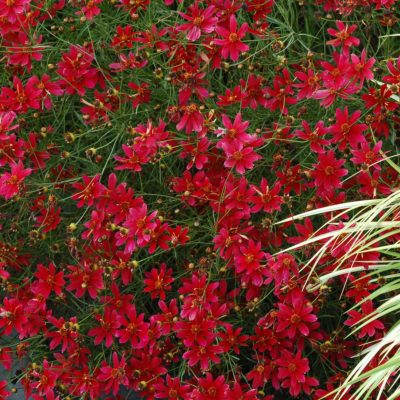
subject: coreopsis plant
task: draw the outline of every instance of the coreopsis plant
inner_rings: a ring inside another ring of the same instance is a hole
[[[361,359],[351,371],[346,379],[336,387],[330,387],[326,394],[331,399],[366,399],[373,395],[377,399],[385,398],[394,399],[398,397],[400,391],[396,378],[399,369],[398,352],[398,324],[395,318],[398,310],[397,301],[398,272],[398,238],[399,230],[398,217],[399,213],[398,206],[399,191],[397,190],[385,198],[350,202],[304,213],[294,217],[306,217],[311,214],[315,215],[328,211],[349,212],[355,214],[346,223],[327,232],[325,228],[296,243],[293,249],[302,248],[312,242],[324,243],[306,265],[310,265],[311,269],[310,278],[313,278],[320,264],[320,259],[339,247],[348,246],[348,251],[337,258],[335,270],[321,273],[308,287],[309,291],[329,285],[336,279],[340,278],[343,283],[350,282],[350,288],[344,295],[354,302],[354,306],[347,311],[348,317],[344,324],[353,328],[351,334],[360,339],[369,336],[377,339],[372,342],[364,344],[359,352]],[[385,257],[381,259],[371,260],[370,253],[378,252]],[[355,265],[355,257],[363,259],[364,263]],[[337,215],[327,223],[336,225]],[[386,244],[380,244],[382,236],[387,240]],[[386,323],[391,320],[393,324],[387,329]]]
[[[396,398],[396,320],[391,313],[390,285],[393,263],[385,269],[400,237],[397,208],[372,208],[359,230],[361,213],[357,205],[376,206],[383,198],[394,199],[400,186],[396,132],[399,128],[400,52],[397,42],[400,4],[398,0],[205,0],[109,0],[48,0],[0,0],[1,69],[0,81],[0,363],[7,375],[0,377],[0,399],[11,399],[17,389],[28,399],[63,400],[77,399],[258,400],[344,398],[349,399]],[[362,349],[369,354],[361,362],[355,357]]]

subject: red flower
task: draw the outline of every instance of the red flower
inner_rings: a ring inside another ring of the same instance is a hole
[[[124,26],[126,27],[117,26],[115,35],[114,35],[111,43],[111,47],[115,47],[119,50],[121,50],[126,47],[127,48],[132,48],[133,44],[138,39],[135,39],[135,34],[137,33],[133,31],[133,26],[131,25]],[[130,54],[129,52],[129,58],[130,56],[131,52]]]
[[[92,20],[95,16],[99,15],[101,11],[99,7],[97,7],[97,5],[102,3],[103,0],[87,0],[86,4],[82,7],[81,11],[76,12],[77,15],[85,14],[84,15],[88,21]]]
[[[19,125],[17,124],[12,125],[12,124],[16,117],[16,113],[11,111],[6,111],[8,112],[0,112],[0,140],[7,140],[8,136],[7,133],[18,128]]]
[[[245,143],[250,141],[254,137],[246,132],[246,131],[250,123],[249,121],[243,121],[241,113],[237,113],[235,117],[234,122],[232,122],[227,115],[223,114],[222,117],[222,122],[225,128],[225,129],[221,128],[217,129],[216,132],[218,136],[222,136],[222,140],[217,143],[217,148],[222,148],[222,144],[225,143],[229,144],[237,142]]]
[[[389,195],[393,192],[391,188],[388,184],[389,182],[385,184],[385,183],[380,182],[381,174],[380,170],[375,170],[370,173],[362,171],[357,176],[357,180],[361,187],[359,191],[367,196],[372,198],[376,197],[378,193],[384,194],[385,195]]]
[[[74,45],[70,47],[69,52],[62,55],[62,60],[56,65],[58,66],[57,73],[62,77],[61,84],[67,94],[71,94],[78,93],[81,97],[86,93],[86,89],[93,89],[99,80],[98,71],[97,69],[91,66],[94,56],[90,50],[79,46]]]
[[[24,67],[30,72],[32,68],[32,60],[39,61],[41,60],[43,56],[41,52],[44,48],[37,45],[42,42],[42,36],[37,37],[33,36],[33,40],[37,43],[31,43],[31,42],[28,36],[25,32],[18,32],[18,36],[12,42],[11,46],[7,46],[7,51],[10,65],[18,65]]]
[[[224,205],[227,210],[231,210],[235,209],[239,210],[245,214],[242,215],[250,215],[251,207],[250,203],[253,202],[254,189],[248,185],[248,181],[242,176],[239,181],[226,182],[226,196],[224,200]]]
[[[281,188],[281,184],[277,181],[272,188],[269,187],[267,181],[264,177],[261,179],[260,188],[254,185],[250,186],[254,189],[255,193],[252,199],[254,205],[252,208],[252,212],[257,212],[261,210],[267,213],[271,213],[274,211],[280,211],[283,201],[282,197],[278,195]]]
[[[350,289],[345,293],[346,297],[350,298],[354,298],[354,301],[358,303],[362,301],[362,300],[370,295],[372,291],[379,287],[379,285],[374,283],[370,282],[370,276],[366,275],[366,273],[362,271],[361,276],[357,278],[352,275],[349,275],[349,279],[352,284]]]
[[[137,315],[136,307],[132,304],[126,314],[127,318],[123,316],[119,317],[119,321],[122,328],[116,332],[115,336],[119,338],[119,343],[125,343],[129,342],[130,346],[134,349],[141,349],[147,344],[149,340],[148,333],[149,327],[149,323],[144,322],[144,313]]]
[[[116,352],[113,352],[112,358],[113,362],[112,366],[108,365],[104,362],[100,368],[100,372],[97,377],[98,380],[106,383],[104,389],[106,394],[112,392],[115,397],[119,391],[120,384],[121,385],[128,387],[129,381],[126,368],[127,366],[125,358],[122,356],[120,361]]]
[[[293,190],[299,196],[302,190],[306,186],[303,182],[302,176],[300,175],[301,171],[301,165],[295,165],[291,166],[291,162],[289,160],[285,165],[285,169],[282,171],[277,171],[276,174],[279,179],[279,182],[284,186],[284,194],[289,194]]]
[[[91,265],[84,261],[83,265],[69,265],[68,268],[71,273],[65,276],[70,282],[66,289],[70,291],[75,291],[75,296],[79,298],[84,296],[87,290],[89,295],[92,299],[97,299],[98,291],[104,289],[103,276],[103,269],[101,268],[94,269]]]
[[[10,299],[6,297],[3,301],[3,306],[0,306],[0,328],[4,328],[3,335],[10,335],[14,329],[19,333],[25,332],[24,325],[28,323],[28,318],[24,309],[23,305],[18,299],[14,298]]]
[[[123,285],[128,285],[132,280],[133,274],[132,274],[135,264],[129,260],[131,258],[130,254],[126,254],[121,251],[117,251],[114,258],[111,261],[111,265],[114,266],[112,275],[113,281],[120,277]]]
[[[211,363],[220,364],[220,359],[217,355],[224,352],[220,345],[214,345],[210,343],[206,343],[204,346],[197,344],[191,346],[189,350],[184,353],[182,357],[184,360],[188,360],[188,366],[192,367],[199,363],[201,370],[205,371],[209,369],[210,361]]]
[[[220,95],[218,96],[219,100],[218,99],[217,105],[220,107],[225,107],[241,102],[246,96],[246,94],[242,92],[241,88],[238,84],[233,90],[227,89],[226,90],[225,95]]]
[[[8,371],[12,370],[13,362],[13,357],[14,351],[9,347],[2,347],[0,350],[0,365],[7,371]],[[1,383],[0,386],[1,388]]]
[[[49,322],[57,328],[57,331],[51,331],[45,333],[46,337],[50,339],[49,349],[53,350],[62,343],[61,353],[67,351],[70,355],[78,346],[78,342],[79,334],[78,332],[79,326],[77,323],[77,317],[72,317],[66,322],[63,317],[58,319],[51,315],[47,316],[47,321]]]
[[[198,378],[199,389],[195,391],[195,395],[194,400],[218,400],[225,399],[227,391],[229,387],[225,382],[225,378],[221,375],[214,379],[210,373],[207,373],[205,378]]]
[[[80,208],[87,204],[87,206],[92,206],[95,200],[99,198],[102,194],[104,190],[104,186],[99,182],[100,178],[100,175],[97,175],[92,178],[85,175],[82,176],[83,183],[75,183],[71,185],[79,192],[72,195],[72,199],[78,202],[76,207]]]
[[[362,327],[361,325],[358,336],[360,339],[366,336],[373,337],[377,334],[377,331],[385,329],[384,324],[377,319],[373,319],[365,325],[364,322],[364,318],[373,318],[375,313],[375,309],[371,300],[366,300],[361,305],[361,312],[356,310],[352,310],[348,311],[350,317],[343,323],[347,326],[353,327],[357,324],[363,319]]]
[[[278,371],[278,378],[283,380],[282,387],[289,388],[289,393],[293,396],[297,397],[300,393],[301,389],[301,385],[299,384],[306,382],[305,374],[310,370],[308,358],[302,358],[300,352],[294,355],[285,349],[282,353],[282,357],[276,360],[276,362],[279,366]]]
[[[36,78],[32,77],[28,79],[25,86],[23,84],[21,80],[15,75],[13,79],[13,84],[14,90],[7,87],[2,87],[0,97],[2,102],[8,106],[9,111],[14,111],[18,112],[25,113],[31,108],[37,110],[41,108],[40,99],[41,91],[35,86],[35,82]]]
[[[210,343],[215,339],[216,335],[213,330],[216,326],[216,322],[205,318],[205,313],[201,312],[196,317],[196,319],[188,321],[179,321],[174,324],[174,330],[176,331],[177,337],[181,339],[186,347],[191,347],[197,344],[205,346]]]
[[[118,332],[117,330],[121,324],[118,317],[118,313],[110,307],[106,307],[103,315],[97,314],[94,318],[98,321],[99,325],[92,328],[87,332],[88,336],[95,336],[94,343],[96,345],[98,345],[104,341],[105,341],[105,346],[109,347],[113,345],[115,337],[116,337]]]
[[[40,210],[40,215],[36,217],[36,226],[42,229],[43,232],[46,233],[56,229],[61,221],[60,215],[61,211],[60,207],[57,208],[53,206],[49,206],[49,208],[44,208]]]
[[[190,5],[188,9],[190,13],[186,14],[182,12],[178,11],[179,15],[190,22],[177,26],[177,31],[187,31],[187,39],[191,41],[195,41],[200,38],[202,33],[209,34],[213,32],[218,19],[217,17],[212,17],[215,12],[215,6],[212,5],[203,10],[198,8],[198,3],[196,0],[195,3]]]
[[[156,216],[157,212],[155,211],[147,215],[147,204],[143,204],[139,207],[129,209],[129,213],[123,225],[124,229],[117,233],[116,237],[117,239],[117,245],[125,244],[124,253],[128,253],[130,254],[137,248],[135,246],[144,247],[151,241],[151,232],[155,229],[157,225],[154,219]]]
[[[93,234],[93,241],[96,242],[99,240],[103,240],[107,239],[110,235],[110,231],[106,229],[106,225],[109,221],[106,218],[106,214],[102,211],[96,211],[92,211],[90,220],[83,225],[88,229],[82,233],[82,239],[89,239]]]
[[[334,52],[333,57],[334,63],[330,63],[326,61],[321,61],[320,63],[324,70],[321,75],[322,75],[324,85],[328,88],[338,88],[343,86],[347,86],[349,82],[348,75],[351,71],[352,66],[347,55],[340,53]]]
[[[282,114],[287,115],[289,111],[287,106],[289,106],[297,103],[297,98],[293,97],[294,91],[292,86],[292,82],[288,70],[284,68],[283,72],[283,76],[275,75],[273,82],[273,87],[268,87],[265,89],[267,100],[264,106],[271,111],[279,110]]]
[[[374,77],[372,70],[371,70],[376,61],[373,57],[367,60],[366,49],[362,49],[361,58],[354,54],[351,54],[350,59],[351,57],[352,67],[351,71],[349,75],[359,81],[361,86],[365,80],[372,80]]]
[[[162,263],[160,269],[160,270],[154,268],[149,272],[145,272],[146,277],[143,281],[145,285],[144,292],[149,292],[152,299],[159,298],[165,300],[166,297],[165,292],[171,289],[171,283],[175,280],[172,277],[172,270],[170,267],[167,271],[167,267],[165,263]]]
[[[28,140],[26,142],[26,151],[27,155],[33,164],[34,166],[34,170],[43,169],[46,165],[46,160],[50,159],[50,153],[46,151],[42,151],[38,150],[38,145],[39,135],[34,133],[35,132],[30,132],[28,136]]]
[[[261,242],[255,243],[252,239],[245,245],[239,247],[240,251],[235,256],[235,268],[237,273],[243,273],[252,277],[251,282],[256,286],[261,286],[263,282],[262,266],[261,265],[262,261],[265,260],[266,254],[261,249]]]
[[[275,259],[271,258],[268,263],[268,268],[266,268],[265,274],[267,277],[265,283],[271,283],[274,279],[276,287],[276,291],[280,291],[279,287],[283,284],[287,284],[290,278],[294,276],[298,277],[299,273],[297,263],[294,257],[289,254],[284,253],[282,254],[278,254]]]
[[[332,39],[326,42],[334,47],[343,46],[343,48],[348,50],[352,46],[357,46],[361,43],[359,39],[350,35],[357,29],[357,25],[354,24],[350,26],[346,25],[343,21],[336,21],[337,30],[328,27],[327,31],[330,35],[335,37],[335,39]]]
[[[215,44],[222,47],[221,54],[224,59],[230,57],[234,61],[238,61],[240,53],[245,52],[249,50],[249,46],[243,43],[241,40],[245,36],[248,29],[248,24],[244,23],[238,30],[237,27],[237,22],[235,16],[231,14],[229,21],[229,30],[225,28],[220,26],[216,26],[215,31],[224,39],[214,39]]]
[[[144,146],[130,146],[123,144],[122,149],[126,157],[122,157],[117,155],[114,156],[114,158],[120,165],[116,166],[114,170],[131,170],[135,172],[139,172],[143,169],[141,165],[148,162],[147,158],[149,150]]]
[[[133,294],[121,294],[118,284],[115,281],[111,283],[111,296],[103,296],[101,299],[102,303],[110,307],[115,309],[119,314],[126,313],[130,310],[134,296]]]
[[[187,106],[182,106],[181,109],[183,111],[183,115],[180,120],[176,126],[177,130],[182,130],[185,128],[186,133],[190,133],[194,131],[197,132],[202,132],[204,119],[198,108],[196,104],[193,103]]]
[[[346,147],[348,142],[351,148],[356,148],[367,140],[365,138],[362,133],[369,127],[365,124],[357,124],[356,122],[360,119],[361,111],[356,111],[351,115],[349,115],[348,108],[346,107],[342,110],[338,108],[336,111],[336,123],[329,128],[329,132],[333,135],[332,142],[334,143],[338,143],[339,150],[343,151]]]
[[[30,0],[15,0],[11,1],[7,0],[0,0],[0,17],[5,17],[8,22],[13,23],[17,21],[22,15],[25,12],[29,9]]]
[[[398,104],[390,99],[393,93],[385,83],[377,90],[374,88],[370,88],[368,94],[363,94],[361,97],[365,104],[365,107],[369,108],[373,108],[373,113],[378,114],[383,112],[387,110],[389,111],[393,111],[398,108]]]
[[[242,91],[243,95],[241,101],[241,107],[245,108],[249,107],[255,110],[259,105],[264,107],[267,105],[267,101],[265,97],[266,93],[266,88],[263,87],[264,78],[251,74],[250,74],[246,80],[242,79],[240,81]]]
[[[0,176],[0,195],[4,197],[7,200],[13,197],[19,193],[23,187],[23,182],[25,178],[31,174],[32,170],[31,168],[24,169],[24,164],[20,161],[17,163],[13,163],[11,166],[11,171],[9,174],[8,172],[4,173]]]
[[[233,387],[227,394],[226,400],[258,400],[257,394],[257,390],[256,389],[252,389],[245,391],[245,390],[238,381],[235,381]],[[263,400],[272,400],[267,398]],[[243,385],[246,386],[248,385]]]
[[[246,335],[241,335],[243,328],[239,327],[234,329],[232,325],[227,323],[228,324],[224,324],[225,332],[219,332],[218,336],[222,340],[218,343],[223,347],[224,352],[228,352],[232,349],[236,354],[240,354],[239,346],[247,346],[246,342],[250,338]]]
[[[7,390],[7,387],[8,383],[6,380],[2,380],[1,382],[0,380],[0,399],[3,400],[8,399],[11,394],[11,392]]]
[[[132,95],[128,95],[128,96],[132,101],[132,105],[135,110],[140,104],[145,104],[150,102],[151,98],[151,91],[149,88],[149,84],[145,82],[144,82],[139,85],[133,82],[129,82],[127,86],[131,89],[136,92]]]
[[[154,385],[155,393],[154,397],[157,399],[161,399],[174,400],[184,399],[188,398],[189,393],[191,390],[190,386],[186,384],[182,384],[182,379],[178,377],[172,378],[168,373],[165,379],[165,383],[163,382],[157,383]]]
[[[117,62],[109,64],[109,66],[113,71],[114,72],[122,72],[128,69],[142,68],[147,65],[148,61],[146,60],[141,60],[137,58],[136,57],[132,52],[129,52],[129,55],[121,54],[118,55],[119,59],[120,62]]]
[[[313,95],[320,86],[321,76],[315,73],[315,71],[311,69],[308,69],[307,72],[298,71],[293,75],[297,78],[303,83],[296,83],[292,85],[295,87],[300,89],[297,95],[298,99],[301,100],[305,98],[312,98]]]
[[[331,193],[335,189],[340,188],[342,184],[341,181],[341,177],[346,176],[348,172],[345,168],[341,168],[346,161],[343,159],[337,160],[332,149],[325,154],[320,154],[318,157],[318,164],[313,164],[314,170],[311,171],[311,174],[314,179],[317,189],[317,193],[325,193],[323,192]]]
[[[37,381],[32,384],[32,388],[36,389],[39,395],[36,399],[42,399],[46,397],[49,400],[54,399],[54,391],[56,384],[57,379],[60,373],[58,372],[56,367],[52,365],[45,359],[43,362],[43,367],[40,372],[35,372],[34,374]]]
[[[252,14],[252,18],[256,21],[264,20],[272,11],[274,4],[274,0],[248,0],[244,3],[248,6],[247,7],[248,12]]]
[[[324,148],[330,144],[330,140],[324,139],[324,136],[330,131],[324,125],[324,121],[318,121],[316,124],[314,129],[312,131],[307,121],[303,120],[302,122],[303,130],[295,130],[294,134],[301,139],[308,141],[310,146],[311,151],[319,154],[325,152]]]
[[[353,149],[352,153],[353,157],[350,160],[356,165],[364,165],[368,167],[372,167],[372,168],[377,170],[381,170],[380,162],[383,158],[380,153],[382,146],[382,141],[378,141],[371,150],[369,143],[365,142],[361,144],[361,149]]]
[[[264,386],[265,383],[269,380],[270,380],[271,374],[273,370],[272,363],[275,361],[271,362],[268,362],[264,359],[260,359],[258,363],[250,372],[245,375],[247,379],[252,381],[252,387],[256,388]]]
[[[389,60],[387,63],[387,67],[390,73],[390,75],[384,76],[383,79],[384,82],[393,84],[395,85],[400,83],[400,55],[397,59],[396,66],[393,60]]]
[[[206,137],[200,138],[200,140],[193,144],[189,142],[182,142],[183,150],[178,157],[183,158],[189,157],[191,161],[187,164],[186,169],[190,169],[194,166],[199,170],[203,169],[205,165],[206,165],[208,161],[207,150],[210,145],[210,141]]]
[[[294,338],[298,332],[299,333],[304,336],[309,336],[310,330],[316,328],[315,322],[317,321],[317,316],[313,312],[313,306],[309,303],[308,303],[303,294],[299,291],[293,291],[287,300],[290,304],[280,303],[278,306],[279,310],[277,313],[278,323],[276,329],[277,332],[285,332],[290,339]]]
[[[134,2],[132,2],[128,0],[118,0],[121,4],[116,7],[122,7],[125,11],[129,12],[130,16],[132,17],[136,14],[139,9],[143,9],[145,11],[150,3],[150,0],[137,0]]]
[[[251,170],[254,166],[254,162],[255,162],[263,157],[254,152],[254,148],[250,145],[246,147],[239,141],[231,143],[221,142],[221,146],[225,153],[226,157],[224,164],[225,167],[230,168],[235,168],[239,174],[244,174],[246,171],[246,169]]]
[[[86,364],[81,370],[76,369],[71,379],[71,394],[79,396],[89,395],[91,400],[97,399],[100,395],[100,383],[97,378],[97,374],[98,370],[96,369],[91,374]]]
[[[63,271],[56,272],[56,268],[54,264],[50,263],[47,269],[43,264],[37,264],[37,271],[34,276],[39,280],[34,284],[43,297],[48,298],[52,290],[58,296],[60,296],[62,292],[65,283]]]
[[[156,321],[160,326],[160,330],[163,335],[167,335],[171,330],[175,323],[174,319],[178,314],[178,310],[177,303],[176,299],[173,299],[168,306],[164,301],[159,301],[158,305],[161,311],[161,314],[156,314],[152,316],[152,321]]]

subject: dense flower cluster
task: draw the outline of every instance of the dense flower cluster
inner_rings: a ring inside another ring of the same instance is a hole
[[[400,121],[400,54],[392,54],[398,35],[392,29],[400,19],[399,0],[209,0],[205,1],[95,0],[50,1],[28,0],[0,0],[0,32],[3,48],[0,93],[0,364],[8,371],[19,369],[13,382],[20,381],[27,397],[36,400],[131,398],[182,400],[235,400],[320,399],[343,381],[358,349],[383,335],[391,320],[371,320],[348,338],[352,326],[375,313],[377,303],[364,299],[382,283],[372,279],[363,271],[380,260],[380,252],[353,253],[346,266],[356,272],[309,289],[307,259],[322,245],[330,246],[312,277],[334,270],[341,255],[352,252],[354,241],[315,241],[295,254],[287,248],[311,237],[322,223],[309,218],[276,224],[296,213],[347,201],[378,198],[400,188],[399,172],[385,159],[395,155]],[[342,212],[334,225],[318,230],[321,235],[339,227],[349,217]],[[12,381],[0,381],[0,400],[13,391]],[[397,231],[382,231],[382,242],[399,239]]]

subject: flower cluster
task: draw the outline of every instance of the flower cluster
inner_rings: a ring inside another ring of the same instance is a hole
[[[0,383],[0,400],[15,392],[13,384],[19,380],[27,398],[51,400],[125,398],[184,400],[227,400],[321,399],[343,381],[358,349],[383,336],[393,320],[369,320],[379,305],[367,297],[383,283],[365,272],[381,259],[379,251],[387,240],[398,240],[398,232],[382,229],[382,235],[368,252],[353,252],[364,236],[330,242],[329,235],[350,217],[343,213],[325,213],[326,220],[336,217],[334,226],[312,218],[292,221],[293,214],[350,201],[379,198],[400,189],[399,173],[392,161],[398,144],[396,133],[400,126],[400,56],[392,28],[400,18],[398,0],[312,0],[308,1],[238,0],[177,1],[167,0],[74,0],[70,1],[0,0],[0,33],[3,45],[0,97],[0,365],[9,371],[18,369],[18,374]],[[345,253],[349,275],[316,285],[309,281],[334,270]],[[323,246],[328,249],[312,272],[306,261]],[[314,235],[319,225],[318,238],[296,253],[289,249]],[[366,321],[356,333],[348,335],[359,321]]]

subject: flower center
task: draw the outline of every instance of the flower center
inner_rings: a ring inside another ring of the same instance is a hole
[[[301,317],[297,314],[293,314],[290,319],[291,323],[293,324],[297,324],[301,322]]]
[[[11,176],[7,181],[8,184],[13,185],[14,185],[18,183],[18,177],[15,175],[11,175]]]
[[[160,279],[159,276],[155,282],[155,287],[156,289],[160,289],[162,286],[162,279]]]
[[[344,41],[345,40],[349,37],[349,33],[346,31],[340,31],[342,32],[338,32],[336,35],[338,38]]]
[[[365,155],[365,159],[369,161],[370,161],[374,160],[375,156],[375,153],[372,151],[368,151]]]
[[[132,334],[133,333],[136,331],[137,327],[138,326],[134,323],[130,323],[127,327],[128,328],[126,328],[128,332]]]
[[[237,151],[233,154],[233,158],[238,161],[243,159],[243,154],[239,151]]]
[[[365,65],[363,63],[359,63],[354,66],[354,67],[357,72],[361,71],[364,67]]]
[[[270,202],[272,198],[271,194],[270,193],[266,193],[262,195],[262,198],[265,203]]]
[[[327,176],[329,176],[333,174],[334,172],[334,168],[331,166],[327,166],[324,171]]]
[[[193,113],[197,111],[197,108],[196,104],[193,104],[189,105],[186,109],[187,112],[191,114],[192,113]]]
[[[229,41],[232,42],[237,42],[239,39],[238,35],[236,34],[238,33],[230,33],[229,37]]]
[[[350,127],[352,127],[347,123],[345,123],[341,125],[341,129],[343,133],[348,133],[350,131]]]
[[[307,82],[309,86],[312,86],[316,84],[318,79],[317,77],[312,77],[308,78]]]
[[[254,255],[252,254],[247,254],[245,258],[247,263],[251,263],[254,259]]]
[[[290,363],[288,366],[288,370],[291,372],[295,372],[297,368],[296,364],[294,363]]]
[[[112,373],[111,371],[111,375],[114,379],[117,378],[121,378],[125,375],[125,371],[124,369],[120,367],[121,368],[113,368]]]
[[[204,17],[202,16],[197,16],[199,17],[195,17],[193,20],[193,25],[198,26],[200,26],[202,23],[204,19]]]
[[[341,75],[341,72],[339,68],[335,68],[331,71],[331,75],[336,77]]]
[[[230,128],[227,132],[227,136],[230,138],[235,138],[236,134],[237,134],[237,130],[233,128],[231,130]]]

